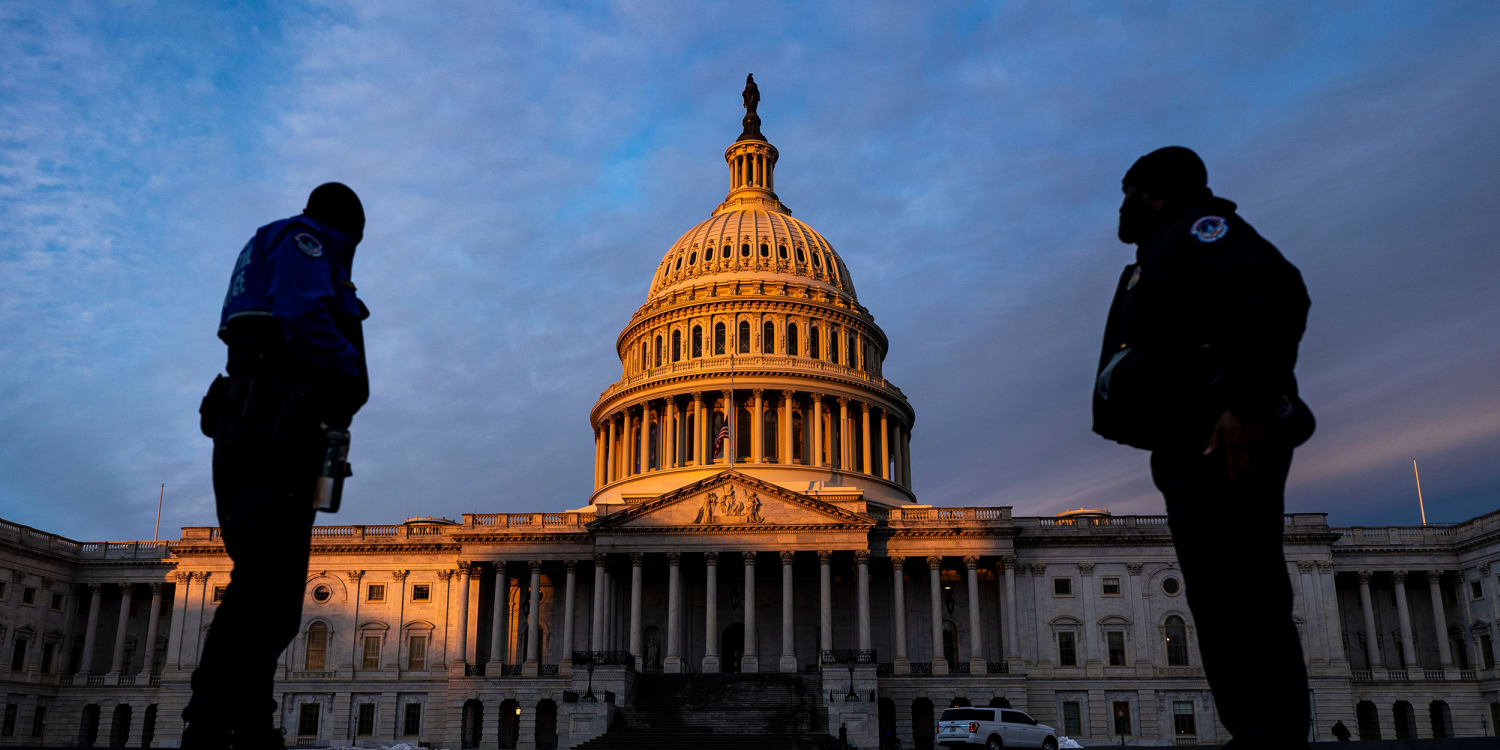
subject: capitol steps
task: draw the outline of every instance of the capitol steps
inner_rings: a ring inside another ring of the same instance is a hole
[[[777,674],[693,675],[643,674],[635,687],[633,704],[621,709],[608,733],[578,746],[580,750],[621,750],[639,748],[715,750],[786,748],[811,750],[828,746],[827,714],[822,705],[820,676]]]

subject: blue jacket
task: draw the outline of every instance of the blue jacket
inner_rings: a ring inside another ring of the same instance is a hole
[[[367,384],[367,373],[360,322],[369,316],[368,308],[357,297],[350,275],[356,242],[329,226],[302,214],[261,226],[239,253],[222,309],[218,336],[226,339],[232,321],[247,319],[274,320],[298,370],[306,366],[305,377],[320,379],[356,379]]]

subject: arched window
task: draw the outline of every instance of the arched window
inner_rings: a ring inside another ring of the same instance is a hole
[[[1429,710],[1431,725],[1431,737],[1436,738],[1454,737],[1454,731],[1451,710],[1445,700],[1434,700],[1429,705]]]
[[[834,325],[831,329],[829,341],[829,348],[830,360],[835,363],[840,362],[839,349],[840,328]]]
[[[648,349],[648,344],[646,341],[642,341],[641,346],[640,358],[637,363],[642,371],[649,366]]]
[[[751,412],[748,407],[740,407],[737,414],[736,431],[736,461],[746,462],[751,458],[753,445],[752,438],[752,428],[753,424]]]
[[[309,625],[306,635],[305,666],[306,670],[322,670],[326,668],[326,659],[328,643],[328,625],[320,621]]]
[[[780,259],[784,260],[788,259],[788,254],[785,245],[778,245],[778,254]]]
[[[1358,738],[1363,741],[1381,740],[1378,710],[1373,702],[1366,700],[1358,703],[1356,707]]]
[[[681,330],[673,331],[672,335],[671,356],[672,362],[678,362],[681,358]]]
[[[804,426],[804,418],[801,410],[794,407],[792,415],[792,461],[807,463],[804,448],[805,439]]]
[[[722,258],[727,259],[731,257],[732,251],[732,247],[729,245],[724,245],[722,252]]]
[[[654,365],[659,368],[663,363],[663,339],[659,334],[655,339],[655,348]]]
[[[797,262],[805,264],[807,261],[805,252],[802,247],[798,247],[796,251],[797,255]]]
[[[1188,666],[1188,649],[1185,623],[1182,618],[1176,615],[1172,615],[1165,620],[1164,633],[1168,666]]]
[[[848,336],[847,349],[847,362],[848,366],[857,368],[859,365],[860,354],[858,350],[858,336],[851,331]]]
[[[688,261],[690,265],[697,262],[697,252],[693,251],[690,255]]]
[[[1395,732],[1397,740],[1412,739],[1416,738],[1416,720],[1412,705],[1407,700],[1398,700],[1393,705],[1393,712]]]
[[[809,345],[809,349],[808,356],[815,359],[820,358],[820,343],[819,334],[820,328],[814,325],[809,327],[808,335]]]
[[[715,324],[714,335],[713,353],[716,355],[722,355],[726,353],[726,328],[724,322]]]
[[[698,358],[703,356],[703,338],[701,326],[694,325],[692,332],[692,357]]]
[[[798,356],[800,352],[797,331],[797,327],[795,323],[789,323],[787,326],[787,338],[786,351],[789,356]]]
[[[762,353],[770,354],[774,353],[775,333],[775,324],[771,321],[765,321],[763,327],[761,346]]]
[[[741,253],[742,257],[750,258],[751,252],[751,247],[749,243],[742,243]]]
[[[780,458],[778,451],[780,433],[778,415],[779,409],[766,408],[762,432],[763,438],[763,457],[770,462]]]
[[[738,352],[747,354],[750,353],[750,325],[748,321],[741,320],[738,326],[736,347]]]
[[[769,257],[769,246],[765,243],[761,243],[759,247],[760,255],[762,257]]]

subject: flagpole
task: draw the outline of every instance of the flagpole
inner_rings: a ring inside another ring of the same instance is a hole
[[[153,536],[154,541],[159,539],[159,525],[163,499],[164,501],[164,483],[163,483],[160,490],[159,499]]]
[[[1419,508],[1421,515],[1422,526],[1426,526],[1427,522],[1425,516],[1425,505],[1423,501],[1420,483],[1420,476],[1418,470],[1416,458],[1412,462],[1419,500]]]
[[[726,424],[732,425],[731,434],[727,441],[726,451],[728,455],[728,464],[731,469],[735,462],[737,447],[737,433],[738,429],[737,400],[734,392],[735,348],[731,348],[730,353],[731,366],[730,373],[730,391],[729,408],[732,419],[726,420]],[[736,341],[731,347],[738,346]]]

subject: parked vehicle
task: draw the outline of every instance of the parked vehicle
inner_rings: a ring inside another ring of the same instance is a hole
[[[1046,750],[1056,750],[1058,746],[1057,735],[1052,727],[1040,723],[1022,711],[1006,708],[962,707],[945,709],[939,721],[938,744],[950,748],[984,747],[988,750],[999,750],[1003,748],[1042,748]]]

